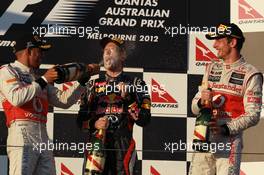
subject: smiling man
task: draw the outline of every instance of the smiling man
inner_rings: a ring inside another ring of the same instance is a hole
[[[190,175],[239,175],[240,170],[242,143],[242,135],[244,130],[255,125],[259,122],[262,103],[262,92],[263,78],[262,73],[253,66],[247,63],[240,53],[245,39],[242,32],[238,26],[232,23],[233,24],[220,24],[216,33],[206,35],[206,38],[214,41],[213,47],[217,50],[217,55],[221,61],[209,64],[203,77],[203,82],[207,82],[212,91],[202,89],[197,93],[192,102],[192,112],[197,115],[203,107],[205,101],[212,101],[213,111],[213,118],[209,124],[210,132],[210,142],[216,144],[225,146],[219,147],[216,153],[194,153],[191,166],[190,167]]]

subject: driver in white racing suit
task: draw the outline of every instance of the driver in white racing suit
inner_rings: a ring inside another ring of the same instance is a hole
[[[191,175],[239,175],[240,169],[242,146],[242,135],[244,130],[255,125],[259,122],[262,103],[262,95],[263,75],[253,66],[247,63],[239,53],[245,39],[242,32],[238,27],[238,26],[232,23],[233,24],[221,24],[218,28],[218,33],[205,35],[207,39],[215,40],[214,44],[214,48],[218,51],[217,55],[224,62],[217,62],[211,63],[207,66],[203,78],[203,82],[207,82],[212,91],[200,89],[192,101],[192,112],[197,115],[202,107],[204,101],[212,99],[214,119],[209,123],[210,129],[210,141],[216,145],[216,153],[203,153],[197,152],[193,154],[193,157],[189,173]]]
[[[29,36],[25,35],[21,40],[17,41],[14,50],[16,57],[16,61],[12,63],[4,65],[0,67],[0,100],[6,116],[6,124],[8,128],[7,148],[7,152],[9,160],[9,174],[12,175],[56,175],[54,156],[51,150],[44,150],[40,151],[40,144],[47,144],[49,139],[47,134],[46,123],[47,121],[48,105],[51,105],[62,108],[68,108],[76,102],[84,91],[84,82],[77,82],[70,88],[66,91],[61,91],[49,83],[53,83],[58,78],[56,70],[54,68],[48,69],[46,73],[42,76],[37,75],[35,71],[39,68],[43,52],[52,46],[36,36]]]

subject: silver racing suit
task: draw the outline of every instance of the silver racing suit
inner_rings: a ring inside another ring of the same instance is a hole
[[[0,100],[6,116],[6,124],[8,128],[7,151],[10,163],[9,171],[10,175],[30,175],[28,174],[44,175],[48,174],[52,175],[56,175],[54,158],[52,152],[53,151],[45,150],[41,153],[39,149],[40,143],[48,143],[49,138],[48,137],[46,127],[48,108],[48,104],[62,108],[67,108],[74,104],[78,100],[85,88],[81,86],[77,82],[70,88],[66,91],[61,91],[57,88],[48,84],[44,87],[43,87],[38,83],[37,78],[32,70],[18,61],[0,67]]]
[[[190,174],[194,175],[198,174],[219,175],[239,175],[241,159],[242,142],[242,135],[244,130],[255,125],[259,122],[262,103],[262,95],[263,75],[253,66],[245,62],[244,58],[242,57],[232,64],[218,63],[212,63],[207,66],[203,77],[203,81],[208,81],[209,86],[212,90],[213,94],[213,112],[215,112],[217,124],[221,127],[222,131],[220,135],[216,135],[210,134],[210,141],[216,145],[216,150],[214,153],[194,153],[191,167],[190,168]],[[192,112],[197,115],[200,110],[200,106],[199,102],[201,95],[201,88],[192,101]]]

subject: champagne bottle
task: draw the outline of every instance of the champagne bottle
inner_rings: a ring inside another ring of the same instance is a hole
[[[209,128],[209,122],[211,121],[212,115],[212,107],[211,100],[205,100],[205,101],[202,108],[199,113],[196,119],[194,133],[193,143],[192,148],[197,151],[204,152],[208,152],[209,150],[210,141],[209,140],[209,133],[210,135]],[[204,89],[205,89],[212,90],[207,88],[208,87],[207,84],[204,86],[202,85]]]
[[[66,63],[68,64],[59,65],[55,67],[55,68],[58,73],[58,79],[54,82],[58,84],[66,82],[78,80],[82,75],[86,73],[89,76],[91,76],[99,73],[100,69],[100,66],[97,64],[90,64],[86,65],[82,63]]]
[[[105,159],[106,155],[104,148],[105,138],[105,130],[101,129],[97,130],[95,135],[92,136],[92,138],[91,142],[93,146],[93,148],[88,152],[87,157],[85,168],[85,172],[84,175],[99,175],[103,172],[105,163]]]

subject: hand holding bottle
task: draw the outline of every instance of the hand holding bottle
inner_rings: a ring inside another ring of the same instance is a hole
[[[107,129],[109,125],[109,121],[107,117],[105,115],[104,117],[100,117],[95,123],[95,128],[98,129]]]
[[[203,89],[201,93],[201,104],[203,105],[207,102],[211,102],[212,100],[212,91],[209,89]]]
[[[203,81],[201,87],[201,105],[205,105],[205,103],[209,102],[209,104],[212,100],[212,91],[209,87],[208,89],[208,83],[207,81]]]
[[[135,102],[131,104],[130,103],[128,111],[133,120],[137,121],[139,118],[139,114],[140,110],[137,106],[137,103]]]
[[[52,83],[58,78],[58,74],[55,68],[55,67],[48,69],[44,75],[43,75],[45,78],[47,82],[48,83]]]

